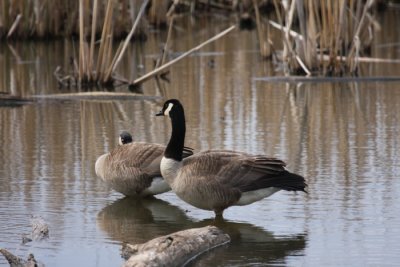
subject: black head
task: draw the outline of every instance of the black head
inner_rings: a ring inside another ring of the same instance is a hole
[[[179,100],[175,99],[169,99],[164,103],[163,108],[155,115],[158,116],[170,116],[170,117],[177,112],[182,112],[183,114],[183,109],[182,105]]]
[[[130,143],[133,141],[132,138],[131,134],[128,132],[126,131],[124,131],[120,133],[119,140],[119,145],[122,145]]]

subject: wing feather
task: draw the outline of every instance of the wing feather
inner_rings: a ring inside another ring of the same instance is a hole
[[[208,150],[196,154],[184,160],[183,169],[186,175],[205,177],[222,186],[234,189],[238,189],[243,192],[270,187],[276,187],[288,190],[300,190],[304,191],[305,182],[303,177],[288,172],[285,169],[286,164],[281,160],[260,155],[253,155],[243,152],[227,150]]]

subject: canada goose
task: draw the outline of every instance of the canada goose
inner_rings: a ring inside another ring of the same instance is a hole
[[[211,210],[215,212],[216,217],[222,217],[224,209],[234,205],[247,205],[267,197],[280,190],[297,191],[305,191],[306,184],[305,179],[301,176],[290,172],[285,169],[285,163],[281,160],[260,155],[252,155],[247,153],[227,150],[213,150],[203,151],[184,159],[182,157],[182,151],[184,147],[185,133],[185,119],[184,110],[179,100],[171,99],[164,103],[162,110],[155,116],[169,116],[172,124],[172,133],[161,162],[161,174],[176,194],[184,201],[200,209]]]
[[[95,167],[96,174],[116,191],[128,196],[138,196],[142,197],[159,194],[171,190],[169,186],[161,176],[160,168],[160,164],[165,148],[165,146],[159,144],[139,142],[132,142],[132,136],[127,132],[122,132],[119,137],[119,146],[114,149],[109,153],[102,155],[96,160]],[[190,148],[184,148],[182,157],[186,157],[194,154]]]

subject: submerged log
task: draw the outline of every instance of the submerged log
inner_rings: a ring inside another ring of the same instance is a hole
[[[32,230],[30,234],[23,235],[22,238],[22,243],[25,244],[32,241],[38,241],[45,240],[49,238],[49,227],[45,220],[40,216],[33,215],[31,218],[31,224]]]
[[[122,249],[122,256],[125,258],[129,258],[123,266],[125,267],[140,266],[180,266],[184,265],[199,255],[218,246],[226,244],[230,241],[230,237],[215,226],[207,226],[200,228],[195,228],[181,231],[153,239],[145,243],[133,245],[129,244],[124,245]]]
[[[41,240],[47,239],[49,236],[49,227],[46,221],[40,216],[32,216],[31,218],[32,234],[31,232],[32,240],[36,241]]]
[[[133,93],[113,92],[101,92],[97,91],[95,92],[83,92],[71,93],[55,94],[39,95],[35,95],[31,96],[32,99],[39,100],[157,100],[162,97],[156,96],[145,95]]]
[[[4,92],[0,92],[0,106],[16,107],[21,106],[25,104],[29,104],[33,102],[33,101],[31,98],[27,97],[12,95],[9,94]]]
[[[0,106],[21,106],[25,104],[35,103],[43,101],[75,101],[84,100],[101,101],[124,100],[144,100],[155,101],[160,99],[162,97],[158,96],[144,95],[139,93],[109,92],[97,91],[92,92],[81,92],[71,93],[49,94],[38,95],[24,96],[13,96],[5,95],[0,93]]]

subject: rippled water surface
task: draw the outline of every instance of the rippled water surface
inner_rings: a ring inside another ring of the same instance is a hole
[[[186,108],[187,132],[186,145],[199,150],[214,148],[233,149],[279,157],[287,162],[289,169],[306,177],[309,194],[281,192],[249,206],[228,208],[225,213],[226,221],[216,224],[231,236],[233,242],[201,256],[190,266],[262,266],[266,265],[301,266],[397,266],[400,261],[400,82],[330,83],[270,83],[255,78],[278,75],[273,64],[259,59],[255,32],[236,31],[171,68],[168,83],[162,82],[162,89],[152,80],[145,83],[142,89],[144,95],[160,96],[160,100],[102,100],[40,101],[26,105],[0,106],[0,246],[24,258],[30,253],[47,266],[121,266],[120,250],[122,242],[141,243],[155,237],[190,228],[214,224],[212,212],[198,210],[181,201],[172,193],[163,194],[154,199],[138,200],[126,198],[106,186],[94,173],[95,158],[117,146],[117,136],[122,129],[132,131],[135,140],[166,143],[170,133],[169,120],[154,116],[165,98],[179,98]],[[67,61],[73,50],[70,43],[0,45],[1,91],[22,95],[65,93],[74,89],[59,89],[52,74],[57,64],[68,68]],[[153,33],[144,45],[132,48],[124,65],[118,72],[130,79],[150,70],[165,34]],[[174,33],[182,39],[173,45],[174,52],[183,52],[223,29],[226,25],[199,32],[196,36],[189,34],[197,26],[187,25],[188,29]],[[30,233],[30,215],[41,216],[49,225],[50,234],[47,240],[21,244],[22,236]],[[398,33],[379,33],[390,40],[378,39],[372,56],[400,58],[400,48],[396,46],[379,46],[380,42],[400,42]],[[399,65],[362,65],[363,76],[400,76]],[[0,255],[0,265],[6,265],[4,258]],[[124,87],[115,90],[129,92]]]

